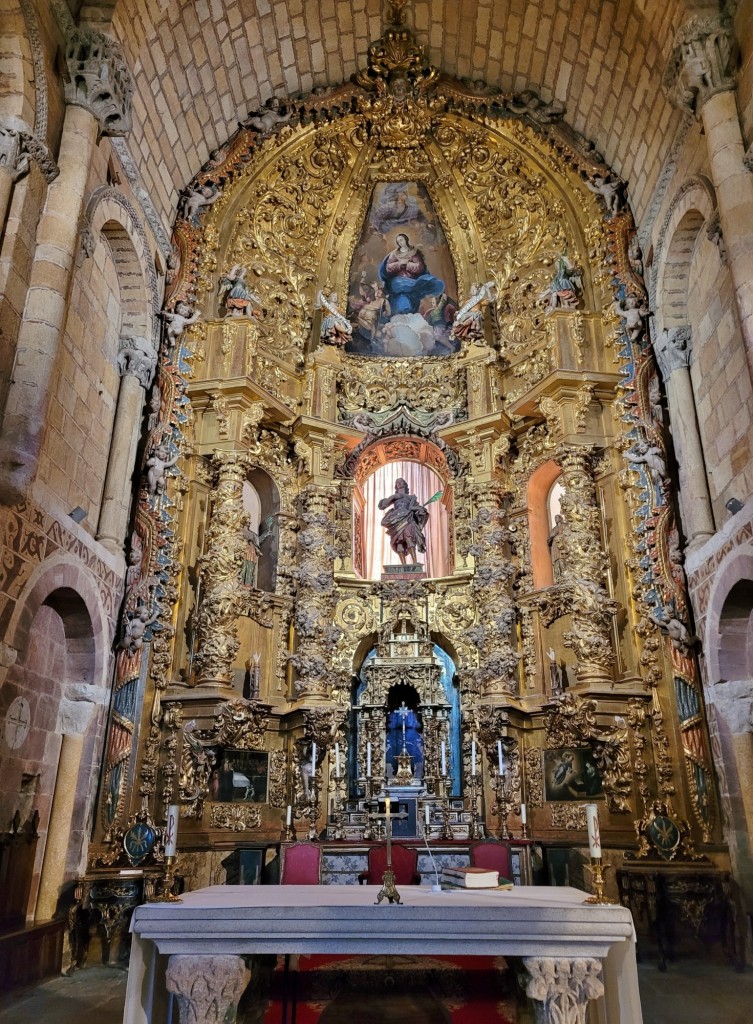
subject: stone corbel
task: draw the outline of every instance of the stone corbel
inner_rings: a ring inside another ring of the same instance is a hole
[[[589,956],[574,959],[538,957],[525,957],[522,962],[527,974],[525,981],[526,994],[535,1003],[537,1024],[585,1024],[589,1002],[604,995],[604,986],[600,976],[602,970],[600,961]]]
[[[68,36],[65,57],[68,73],[68,80],[65,84],[65,99],[68,104],[82,107],[90,112],[98,122],[102,135],[124,136],[130,132],[133,87],[129,70],[119,45],[111,38],[100,32],[76,27]]]
[[[733,89],[735,85],[734,63],[735,49],[731,23],[727,15],[693,18],[680,28],[675,38],[674,45],[663,75],[662,86],[670,102],[676,107],[699,118],[703,107],[713,95]]]

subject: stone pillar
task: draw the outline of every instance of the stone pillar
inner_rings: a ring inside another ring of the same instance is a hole
[[[609,562],[602,548],[600,536],[600,519],[588,448],[567,446],[559,452],[557,461],[561,466],[564,491],[561,503],[564,527],[561,537],[561,544],[565,569],[563,581],[571,590],[572,627],[563,637],[564,645],[573,650],[577,660],[577,680],[584,683],[603,683],[612,681],[612,665],[615,659],[612,643],[612,621],[617,607],[604,587]]]
[[[691,549],[702,544],[714,534],[714,522],[705,469],[705,462],[699,431],[689,366],[691,350],[691,327],[680,327],[662,331],[654,345],[654,350],[666,387],[672,431],[680,473],[680,500],[684,530]]]
[[[243,452],[219,452],[214,457],[217,478],[210,522],[207,532],[205,552],[200,559],[200,581],[199,604],[196,621],[197,635],[197,649],[194,661],[198,686],[216,687],[220,696],[231,697],[239,695],[232,689],[233,665],[239,647],[237,620],[242,612],[240,602],[242,588],[240,584],[246,550],[244,531],[248,524],[248,517],[243,506],[243,485],[248,469],[247,454]]]
[[[235,955],[170,955],[166,973],[166,985],[168,992],[175,994],[179,1010],[179,1024],[235,1024],[239,1001],[252,975],[243,958]]]
[[[65,698],[60,704],[59,728],[62,738],[50,819],[48,826],[40,884],[35,913],[35,920],[48,920],[55,915],[64,882],[76,796],[85,736],[94,711],[97,705],[84,695],[82,700]]]
[[[35,253],[2,430],[4,442],[0,463],[0,500],[11,503],[20,500],[36,476],[50,387],[66,319],[68,299],[78,243],[79,226],[90,168],[98,133],[123,134],[130,125],[131,82],[116,44],[100,33],[77,30],[70,37],[66,52],[69,80],[65,85],[66,109],[59,154],[59,175],[48,190],[45,207],[38,225]]]
[[[585,1024],[590,1001],[604,996],[604,986],[600,976],[602,970],[600,961],[589,956],[574,959],[539,957],[525,957],[522,962],[528,976],[526,980],[526,994],[535,1003],[536,1024]]]
[[[135,461],[145,391],[151,385],[156,365],[157,353],[149,341],[139,337],[122,337],[120,341],[118,359],[121,381],[111,437],[110,450],[98,527],[97,539],[112,552],[122,556],[129,515],[131,492],[131,476]]]
[[[675,106],[702,119],[728,263],[733,281],[750,374],[753,381],[753,179],[743,163],[745,152],[735,95],[734,52],[731,21],[727,15],[691,18],[678,32],[664,75],[663,86]]]

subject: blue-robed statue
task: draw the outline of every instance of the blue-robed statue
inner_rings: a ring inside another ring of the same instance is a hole
[[[444,290],[444,282],[429,273],[421,250],[411,245],[407,234],[401,233],[397,235],[395,248],[384,258],[379,269],[379,274],[385,285],[391,315],[417,313],[422,299],[429,296],[440,296]]]

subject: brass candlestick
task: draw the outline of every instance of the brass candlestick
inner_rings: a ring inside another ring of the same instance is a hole
[[[313,773],[310,783],[310,791],[307,812],[309,820],[309,824],[308,837],[309,841],[316,841],[319,839],[317,826],[319,807],[319,802],[318,798],[319,788],[317,781],[316,773]]]
[[[441,794],[439,800],[440,808],[440,812],[442,816],[442,826],[440,834],[440,838],[446,840],[452,840],[455,838],[450,823],[450,812],[447,776],[441,776],[440,785]]]
[[[345,804],[343,783],[344,777],[344,772],[338,773],[336,769],[331,772],[329,790],[334,793],[332,818],[334,823],[333,838],[341,841],[344,837],[344,804]]]
[[[152,896],[150,902],[183,902],[179,896],[174,895],[172,891],[174,884],[174,856],[167,856],[165,859],[165,871],[162,886],[162,892],[158,895]]]
[[[364,841],[371,841],[374,837],[374,831],[372,825],[372,818],[370,809],[373,796],[373,785],[371,776],[367,776],[362,780],[358,781],[363,783],[365,794],[366,818],[366,823],[364,828],[363,837]]]
[[[504,840],[511,840],[513,836],[508,827],[507,821],[513,804],[511,785],[508,783],[505,775],[499,773],[494,777],[495,797],[495,804],[492,809],[492,813],[496,813],[499,817],[500,821],[500,838]]]
[[[591,863],[594,883],[595,893],[584,901],[586,904],[597,905],[614,905],[616,901],[609,898],[604,895],[604,886],[602,861],[600,857],[596,858],[591,857]]]
[[[478,774],[472,773],[470,779],[471,822],[470,829],[470,839],[483,839],[484,828],[478,813],[479,788]]]

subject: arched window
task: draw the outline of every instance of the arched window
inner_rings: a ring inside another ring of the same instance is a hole
[[[530,477],[527,490],[531,558],[534,588],[539,589],[550,586],[557,581],[558,572],[554,570],[558,555],[558,533],[561,498],[564,491],[561,481],[561,469],[555,462],[549,461],[538,467]]]
[[[355,509],[363,518],[363,571],[366,579],[380,579],[384,565],[396,565],[400,563],[399,555],[391,549],[388,533],[381,523],[386,511],[379,508],[379,501],[395,493],[395,481],[400,478],[406,480],[411,494],[415,494],[421,504],[426,504],[429,517],[423,531],[426,538],[426,553],[417,553],[418,561],[425,564],[427,577],[441,577],[451,574],[449,534],[449,519],[447,501],[441,498],[427,504],[437,492],[444,496],[446,488],[438,474],[428,466],[409,460],[399,460],[380,466],[364,480],[362,487],[362,509]]]

